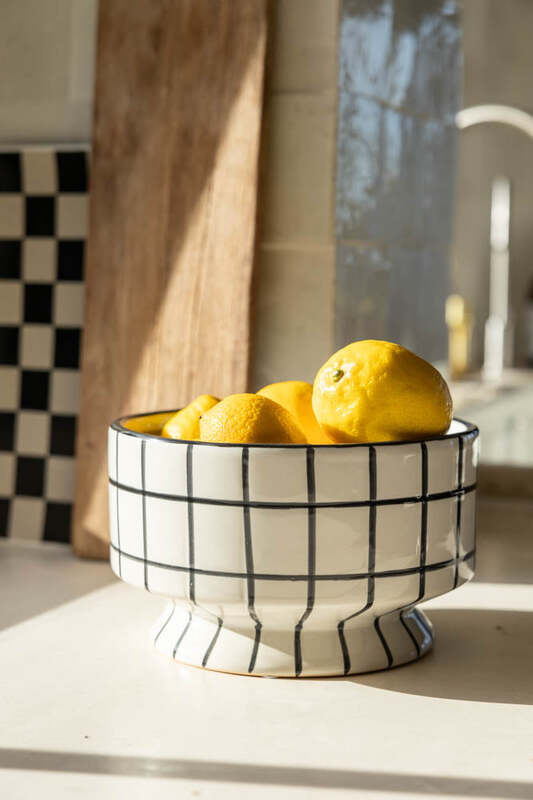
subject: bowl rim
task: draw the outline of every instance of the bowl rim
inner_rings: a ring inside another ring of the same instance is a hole
[[[176,439],[166,438],[156,434],[134,431],[125,427],[123,423],[131,419],[156,415],[177,413],[180,409],[167,409],[131,414],[122,416],[116,419],[109,425],[109,429],[121,434],[127,435],[142,439],[159,441],[174,445],[193,445],[217,448],[239,448],[246,447],[252,449],[305,449],[310,447],[323,449],[358,448],[373,446],[389,446],[393,447],[402,445],[419,444],[423,442],[443,441],[469,437],[476,438],[479,434],[479,429],[476,425],[458,417],[452,417],[452,421],[465,426],[463,430],[442,434],[420,439],[348,443],[314,444],[260,443],[208,442],[197,440]]]

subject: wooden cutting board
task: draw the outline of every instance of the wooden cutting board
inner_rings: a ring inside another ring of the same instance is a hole
[[[100,0],[89,232],[86,278],[86,313],[82,359],[82,398],[78,433],[73,545],[77,555],[106,558],[108,550],[107,513],[106,434],[108,423],[121,414],[178,407],[202,392],[224,395],[246,389],[249,354],[250,291],[254,246],[258,163],[266,34],[266,0]]]

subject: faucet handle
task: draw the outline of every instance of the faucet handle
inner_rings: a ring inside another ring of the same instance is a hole
[[[460,294],[452,294],[446,299],[445,310],[445,318],[448,328],[455,328],[465,323],[468,314],[466,301]]]
[[[471,342],[474,316],[470,311],[464,297],[454,293],[447,298],[445,308],[445,318],[448,329],[448,370],[451,380],[459,378],[467,372],[470,366],[471,356]]]

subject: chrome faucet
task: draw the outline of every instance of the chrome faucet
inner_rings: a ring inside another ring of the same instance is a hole
[[[509,311],[509,252],[511,201],[511,187],[509,179],[505,176],[495,177],[492,183],[490,234],[490,264],[489,315],[485,323],[483,377],[490,381],[497,381],[501,379],[504,367],[513,365],[513,326]],[[507,124],[526,133],[533,138],[533,115],[520,109],[503,105],[477,105],[459,111],[456,116],[457,127],[462,130],[478,124],[493,123]]]

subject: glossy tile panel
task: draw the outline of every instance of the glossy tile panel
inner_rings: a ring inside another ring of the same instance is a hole
[[[395,341],[430,358],[438,358],[446,338],[446,329],[442,308],[442,299],[448,291],[448,252],[446,247],[419,250],[414,247],[403,247],[395,243],[348,244],[340,241],[337,248],[337,284],[335,318],[335,336],[338,343],[361,338],[380,338]]]
[[[340,44],[339,80],[343,91],[375,98],[384,104],[424,116],[442,117],[448,115],[451,121],[455,115],[460,77],[457,65],[460,44],[460,28],[457,4],[451,0],[380,0],[344,0]]]
[[[444,321],[444,301],[449,289],[448,249],[450,245],[455,151],[454,113],[459,104],[459,85],[461,60],[459,19],[455,3],[443,0],[420,3],[409,0],[344,0],[341,16],[335,214],[337,244],[336,263],[336,309],[335,338],[338,346],[357,338],[385,338],[397,341],[436,361],[446,354],[446,331]]]
[[[339,104],[339,130],[337,156],[336,219],[337,236],[343,239],[376,240],[424,246],[438,242],[449,242],[451,226],[451,200],[455,133],[453,125],[439,120],[421,118],[386,108],[374,101],[342,92]]]

